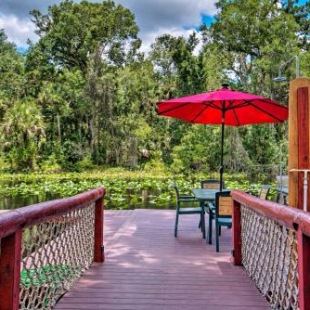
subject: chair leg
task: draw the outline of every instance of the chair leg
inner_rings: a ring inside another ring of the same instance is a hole
[[[216,224],[216,252],[219,252],[219,237],[220,225],[218,225],[217,221]]]
[[[208,232],[208,244],[212,244],[212,225],[213,217],[211,209],[209,212],[209,217]]]
[[[221,236],[221,226],[219,226],[219,236]]]
[[[178,223],[179,213],[177,209],[176,214],[175,227],[174,232],[174,236],[177,237]]]
[[[200,216],[200,219],[198,227],[200,229],[202,229],[202,221]],[[204,211],[204,207],[202,202],[200,202],[200,206]]]
[[[201,228],[201,229],[203,236],[204,240],[206,238],[205,223],[205,219],[204,212],[201,212],[200,216]]]

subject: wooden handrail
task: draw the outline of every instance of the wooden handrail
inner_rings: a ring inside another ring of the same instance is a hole
[[[266,217],[273,220],[278,223],[286,226],[292,229],[297,229],[299,227],[305,235],[310,236],[310,213],[304,211],[299,209],[293,208],[269,201],[260,199],[256,197],[243,192],[238,190],[233,190],[231,193],[232,199],[236,201],[243,205],[245,205],[249,208]]]
[[[20,228],[25,221],[24,219],[18,211],[13,210],[5,213],[0,214],[0,238],[3,238],[8,236],[12,234]]]
[[[230,192],[233,199],[233,227],[234,265],[242,265],[242,241],[241,212],[241,206],[244,206],[256,212],[261,215],[289,228],[294,229],[297,233],[298,255],[298,275],[299,283],[298,292],[299,310],[310,310],[310,291],[309,293],[310,281],[310,213],[299,209],[293,208],[269,201],[260,199],[256,197],[237,190]]]
[[[26,228],[27,227],[64,214],[75,208],[82,207],[97,200],[105,195],[105,189],[101,188],[97,188],[84,193],[79,194],[75,196],[67,198],[54,200],[46,202],[35,204],[17,209],[1,214],[0,219],[0,238],[3,238],[13,233],[20,227]]]
[[[20,265],[21,267],[21,249],[22,229],[53,219],[90,204],[95,202],[95,208],[94,247],[94,262],[104,262],[103,241],[103,198],[105,194],[105,189],[101,188],[97,188],[81,194],[68,198],[55,200],[36,204],[17,209],[0,215],[0,230],[1,246],[0,269],[0,309],[7,310],[17,310],[19,305]]]

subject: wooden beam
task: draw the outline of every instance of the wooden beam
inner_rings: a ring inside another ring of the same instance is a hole
[[[298,241],[298,271],[299,293],[299,310],[310,310],[310,263],[309,265],[310,257],[310,237],[303,234],[302,229],[298,229],[297,235]]]
[[[18,229],[15,233],[1,239],[1,248],[0,271],[0,310],[19,310],[19,295],[20,277],[21,255],[21,246],[22,230]]]
[[[104,257],[103,236],[104,215],[103,209],[104,210],[103,202],[103,198],[102,198],[98,200],[97,199],[95,206],[95,222],[94,243],[94,262],[104,262],[105,257]]]
[[[240,203],[234,200],[233,201],[233,212],[232,216],[233,226],[233,249],[234,265],[242,265],[242,246],[241,225],[241,207]]]
[[[293,169],[310,169],[309,156],[309,149],[310,125],[309,127],[310,119],[309,113],[310,83],[310,79],[306,78],[297,78],[290,83],[289,110],[289,160],[288,164],[289,178],[289,206],[301,209],[303,209],[303,172],[289,172]]]

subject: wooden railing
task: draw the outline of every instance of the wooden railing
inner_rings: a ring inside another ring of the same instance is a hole
[[[0,215],[0,235],[1,245],[0,268],[0,310],[33,309],[50,309],[64,292],[68,290],[73,283],[92,262],[104,262],[103,239],[103,198],[106,192],[102,187],[68,198],[41,203],[7,212]]]
[[[235,265],[243,265],[261,292],[266,298],[273,308],[280,309],[297,309],[306,310],[310,309],[310,213],[300,210],[268,201],[261,200],[255,197],[237,190],[231,193],[233,200],[233,229],[234,261]]]

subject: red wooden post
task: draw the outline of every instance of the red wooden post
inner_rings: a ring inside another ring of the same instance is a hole
[[[22,230],[17,228],[16,232],[6,237],[1,239],[1,248],[0,271],[0,310],[19,310],[19,291],[20,281],[21,259],[21,246]]]
[[[241,229],[241,207],[240,203],[234,200],[233,201],[233,212],[232,216],[233,222],[233,232],[232,230],[233,236],[233,247],[234,265],[242,265],[242,254],[241,250],[242,246]]]
[[[308,87],[302,87],[297,89],[297,102],[298,124],[298,169],[309,169],[309,120]],[[304,177],[303,173],[299,172],[298,185],[298,208],[303,210],[303,199],[304,183],[303,179]]]
[[[310,79],[301,77],[295,79],[290,84],[289,95],[289,158],[288,162],[289,182],[289,206],[300,209],[303,209],[304,205],[304,179],[303,172],[298,172],[293,170],[310,169],[310,146],[309,142],[310,136]],[[310,190],[306,193],[307,200],[310,201]]]
[[[96,201],[95,208],[95,230],[94,239],[95,237],[94,246],[94,262],[104,262],[105,257],[104,257],[103,236],[103,231],[104,215],[103,208],[104,210],[103,201],[103,197],[102,197]]]
[[[299,310],[310,310],[310,263],[309,265],[310,257],[310,237],[304,234],[301,229],[298,229],[297,235],[298,241],[298,263],[299,285]]]

